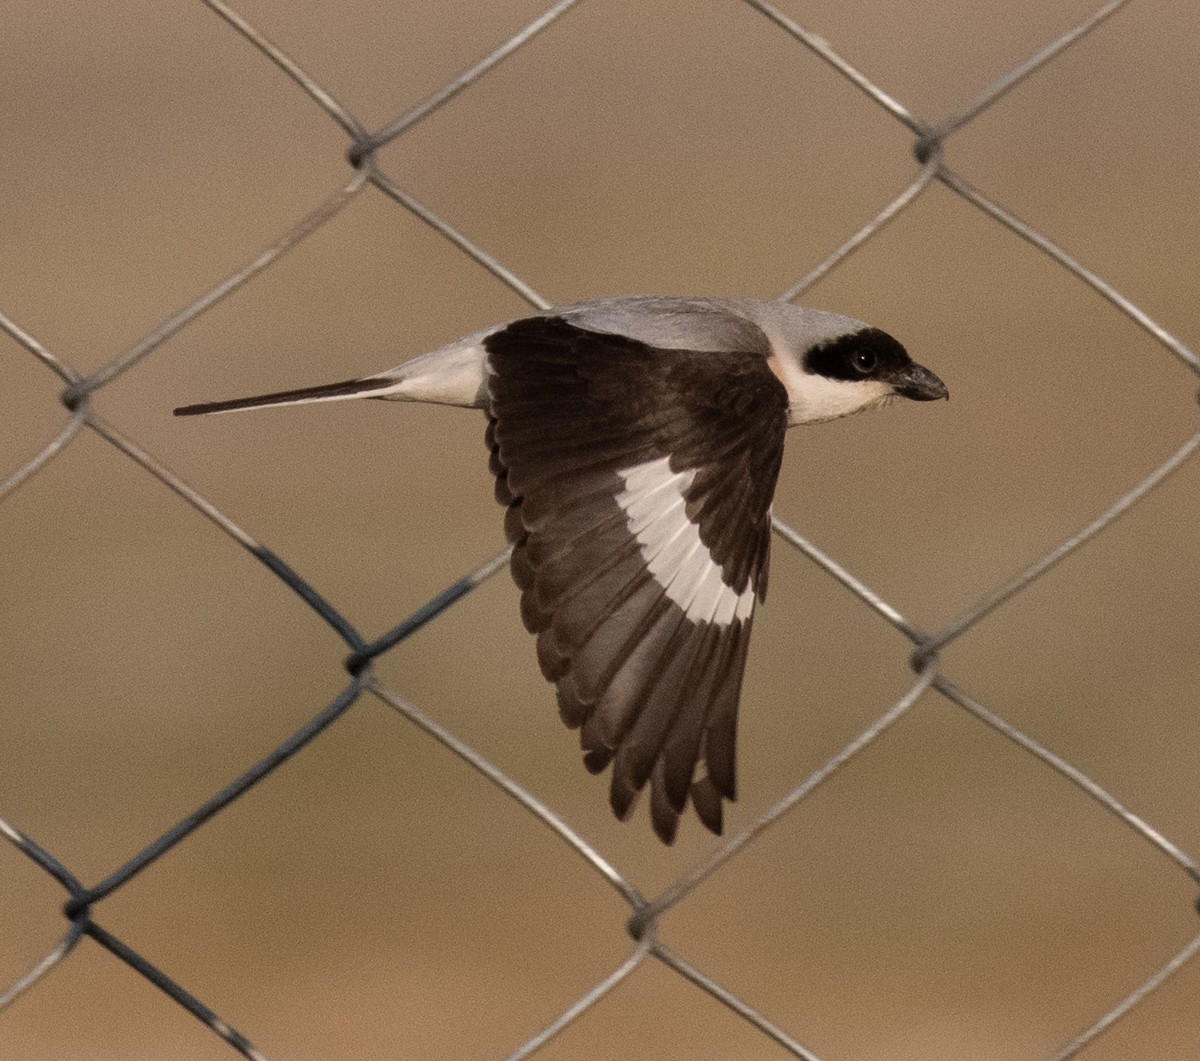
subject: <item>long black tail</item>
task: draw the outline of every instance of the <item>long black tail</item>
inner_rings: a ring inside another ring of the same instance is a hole
[[[380,378],[361,378],[334,383],[248,397],[187,405],[174,409],[174,416],[200,415],[273,406],[348,399],[358,397],[371,397],[377,392],[393,388],[398,381],[394,379]]]

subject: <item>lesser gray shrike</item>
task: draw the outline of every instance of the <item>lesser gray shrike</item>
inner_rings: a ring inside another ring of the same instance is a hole
[[[485,329],[376,375],[320,386],[175,409],[187,415],[356,398],[430,402],[484,410],[497,500],[502,504],[525,627],[535,635],[540,671],[555,686],[562,720],[579,731],[585,766],[595,774],[612,765],[610,803],[624,821],[648,780],[653,830],[670,844],[689,798],[707,829],[722,832],[723,800],[735,800],[736,718],[754,608],[766,595],[773,497],[788,426],[834,420],[902,397],[919,401],[948,398],[947,387],[888,334],[854,319],[783,302],[743,299],[630,296],[594,300],[549,310]]]

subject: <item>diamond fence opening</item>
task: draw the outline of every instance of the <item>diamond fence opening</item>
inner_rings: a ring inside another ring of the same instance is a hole
[[[56,83],[39,79],[30,40],[79,73],[62,106],[86,107],[88,63],[136,32],[147,70],[172,66],[181,39],[204,72],[179,65],[162,81],[191,94],[216,70],[255,67],[269,120],[229,132],[231,173],[240,153],[262,195],[311,197],[311,210],[204,283],[239,232],[276,223],[221,195],[222,170],[190,174],[180,210],[146,237],[183,260],[194,294],[113,357],[114,338],[163,299],[150,264],[85,350],[34,304],[17,267],[0,307],[14,396],[0,508],[6,528],[10,637],[0,831],[8,841],[4,1013],[18,1056],[594,1056],[1184,1058],[1200,1055],[1195,969],[1196,721],[1196,354],[1177,337],[1196,309],[1172,300],[1195,286],[1170,234],[1195,227],[1178,160],[1197,157],[1185,134],[1196,104],[1164,12],[1122,0],[1088,11],[958,12],[963,69],[989,45],[996,76],[961,76],[947,117],[920,116],[867,60],[901,32],[919,69],[921,19],[868,7],[869,46],[837,35],[845,13],[763,2],[643,5],[564,0],[542,11],[455,9],[446,23],[390,25],[382,7],[296,12],[207,1],[184,14],[121,8],[105,26],[74,30],[78,56],[38,21],[17,43],[9,122],[36,124]],[[772,597],[760,617],[741,720],[743,796],[720,840],[689,833],[670,851],[656,846],[642,817],[619,826],[581,770],[518,623],[477,421],[434,409],[303,411],[196,426],[167,421],[169,406],[379,370],[507,315],[606,292],[675,289],[686,279],[718,292],[777,295],[864,316],[925,321],[920,358],[950,383],[956,427],[898,412],[793,438],[778,501]],[[72,247],[70,229],[105,210],[72,181],[71,158],[136,157],[144,204],[190,132],[143,126],[136,85],[110,84],[130,122],[123,146],[36,128],[49,156],[35,213],[76,284],[136,254],[122,227],[141,223],[128,203],[107,218],[105,253]],[[419,59],[436,88],[350,105],[330,85]],[[1159,158],[1090,170],[1127,114],[1165,132]],[[257,162],[321,121],[340,134],[280,165],[316,174],[298,189]],[[358,30],[354,61],[341,69],[317,45],[371,14],[393,37]],[[1163,81],[1157,114],[1111,68],[1114,54]],[[1152,231],[1118,207],[1113,186],[1132,180],[1160,217]],[[1101,232],[1095,272],[1047,220],[1080,234]],[[349,320],[378,313],[373,350],[338,341]],[[75,317],[103,285],[78,298],[66,285],[45,303]],[[44,238],[19,229],[20,200],[4,215],[22,255]],[[498,44],[463,68],[458,47],[485,36]],[[1018,136],[1030,143],[1019,165],[993,167]],[[1026,186],[1039,142],[1060,153]],[[1032,95],[1012,127],[987,121]],[[1013,43],[1050,22],[1033,51]],[[1026,203],[1003,206],[988,177]],[[818,250],[794,234],[837,233]]]

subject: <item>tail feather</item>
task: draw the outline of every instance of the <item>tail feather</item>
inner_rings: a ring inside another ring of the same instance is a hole
[[[368,377],[348,380],[335,383],[247,397],[187,405],[174,409],[174,416],[190,416],[260,408],[278,405],[286,405],[377,396],[396,387],[399,381],[393,378]]]

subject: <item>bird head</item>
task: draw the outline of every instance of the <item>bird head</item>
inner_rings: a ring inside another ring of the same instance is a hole
[[[932,371],[914,362],[900,343],[884,331],[838,315],[804,310],[805,319],[792,318],[800,328],[774,330],[770,364],[788,391],[789,425],[824,422],[864,411],[900,397],[920,401],[949,398],[947,387]]]

